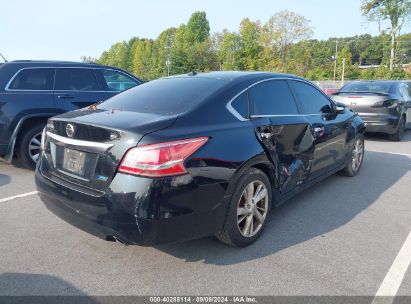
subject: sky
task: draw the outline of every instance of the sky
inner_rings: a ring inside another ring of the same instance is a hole
[[[114,43],[135,37],[155,39],[165,28],[174,27],[187,22],[194,11],[206,11],[212,33],[223,30],[238,31],[241,20],[245,17],[264,23],[274,14],[282,10],[289,10],[302,15],[311,21],[316,39],[327,39],[331,37],[342,37],[368,33],[374,35],[378,35],[378,24],[365,20],[359,9],[362,0],[254,0],[154,0],[148,1],[123,0],[0,0],[0,51],[8,60],[27,59],[71,60],[79,61],[82,56],[89,56],[97,58]],[[402,32],[408,32],[410,27],[406,26]]]

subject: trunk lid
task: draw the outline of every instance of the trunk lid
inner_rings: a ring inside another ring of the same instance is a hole
[[[59,179],[69,183],[74,184],[78,187],[94,191],[96,195],[104,193],[114,177],[118,166],[126,151],[132,147],[136,146],[144,135],[170,127],[176,120],[178,116],[161,116],[154,114],[130,112],[117,110],[85,109],[71,112],[52,118],[49,122],[46,129],[45,152],[46,169],[42,173],[59,183]]]
[[[348,92],[346,93],[342,92],[338,92],[330,96],[335,102],[343,104],[359,114],[366,113],[381,113],[383,108],[387,107],[384,102],[389,101],[390,99],[388,94],[381,93],[365,92]]]

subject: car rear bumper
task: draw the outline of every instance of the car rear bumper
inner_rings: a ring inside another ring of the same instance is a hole
[[[222,229],[224,222],[227,208],[225,192],[226,187],[220,184],[215,184],[198,186],[187,176],[178,178],[172,177],[161,180],[149,179],[118,173],[107,190],[102,196],[96,196],[80,191],[63,183],[57,183],[51,180],[42,173],[42,166],[40,162],[36,170],[36,185],[41,199],[49,210],[65,221],[82,230],[106,240],[112,240],[116,239],[128,244],[153,245],[197,238],[205,236],[213,235]]]
[[[394,134],[397,129],[400,117],[401,116],[397,116],[382,114],[359,113],[359,115],[362,119],[366,125],[366,132],[373,133],[381,133]]]

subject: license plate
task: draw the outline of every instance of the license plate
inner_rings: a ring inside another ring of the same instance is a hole
[[[63,169],[67,171],[80,176],[84,175],[84,166],[86,154],[87,153],[75,150],[73,150],[68,148],[64,148]]]

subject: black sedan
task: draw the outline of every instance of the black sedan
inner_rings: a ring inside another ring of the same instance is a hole
[[[407,113],[411,107],[411,99],[410,95],[411,89],[408,82],[404,81],[394,80],[387,81],[380,80],[376,81],[355,81],[347,84],[341,88],[338,92],[334,93],[331,97],[335,102],[344,104],[349,107],[354,111],[358,112],[360,116],[366,124],[366,132],[373,133],[383,133],[388,134],[391,140],[400,141],[405,129],[406,123],[410,118]]]
[[[361,166],[364,154],[364,124],[358,115],[343,107],[338,107],[314,85],[299,77],[281,74],[250,72],[215,72],[202,74],[193,73],[156,80],[126,91],[98,105],[51,118],[43,132],[41,157],[36,169],[36,183],[42,200],[49,209],[64,220],[90,233],[112,241],[117,240],[125,243],[150,245],[216,235],[221,241],[234,246],[243,247],[252,243],[261,235],[272,206],[277,206],[314,183],[336,172],[351,176],[356,175]]]

